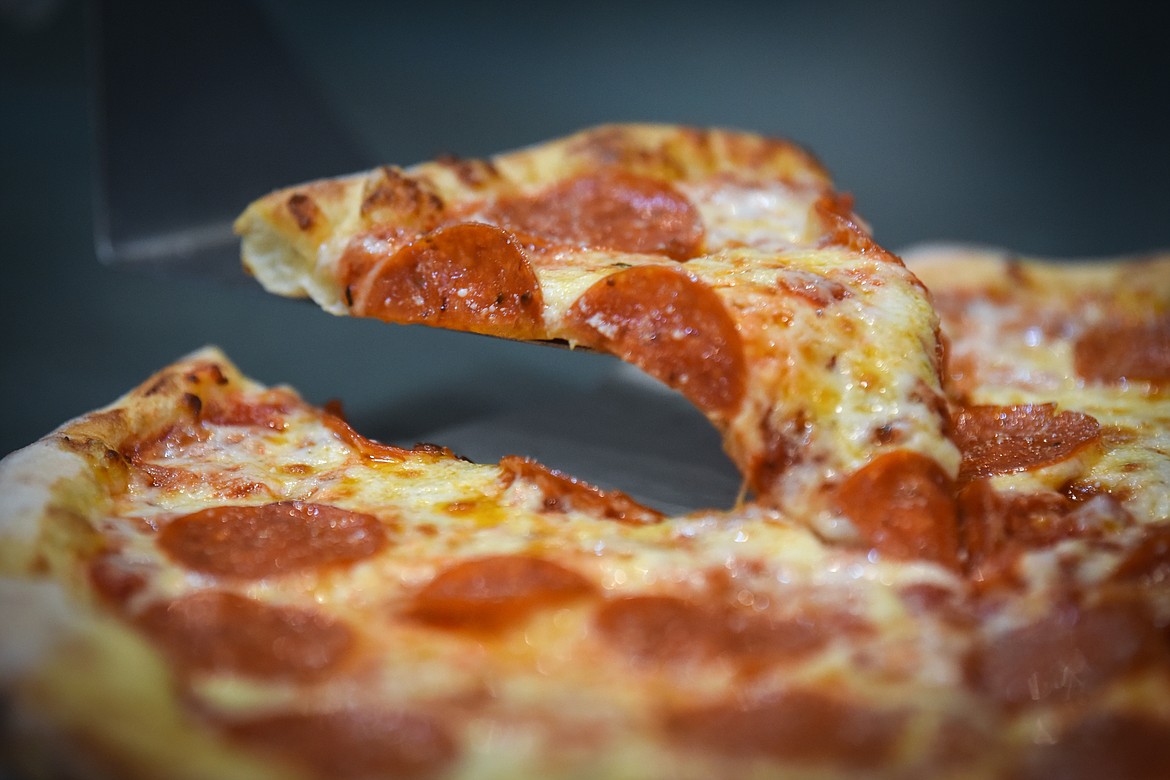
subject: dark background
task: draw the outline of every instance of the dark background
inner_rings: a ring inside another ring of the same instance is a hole
[[[308,304],[270,298],[209,260],[201,274],[197,251],[176,274],[139,262],[155,245],[130,242],[138,219],[152,236],[186,228],[212,236],[254,196],[312,176],[345,173],[335,165],[415,162],[447,151],[470,157],[510,149],[602,122],[636,120],[736,127],[795,139],[820,157],[890,249],[938,239],[999,245],[1027,254],[1080,257],[1170,249],[1170,124],[1170,66],[1157,4],[949,2],[459,3],[210,3],[195,12],[179,3],[93,5],[49,0],[0,0],[0,421],[0,455],[28,443],[68,418],[108,402],[166,363],[204,344],[217,343],[248,373],[266,382],[294,384],[313,402],[341,398],[359,430],[403,442],[481,415],[563,400],[599,384],[614,367],[609,359],[464,335],[330,317]],[[112,199],[111,183],[132,192]],[[263,55],[274,44],[285,60]]]

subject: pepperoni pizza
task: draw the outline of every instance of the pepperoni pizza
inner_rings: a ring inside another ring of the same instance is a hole
[[[974,250],[923,249],[902,260],[879,248],[813,159],[789,144],[724,131],[616,125],[490,160],[448,160],[290,188],[257,201],[240,219],[246,264],[272,292],[310,296],[329,311],[532,340],[558,340],[616,354],[680,391],[718,426],[748,491],[740,504],[671,516],[518,455],[476,465],[435,444],[402,449],[365,438],[333,410],[310,405],[289,388],[259,386],[212,348],[179,360],[107,408],[79,418],[0,463],[0,680],[5,758],[48,776],[220,778],[531,777],[1163,777],[1170,759],[1170,257],[1069,267]]]

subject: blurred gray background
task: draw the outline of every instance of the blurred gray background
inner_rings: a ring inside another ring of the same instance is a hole
[[[437,331],[330,317],[308,304],[270,298],[242,280],[224,263],[224,225],[251,199],[276,186],[383,162],[409,164],[446,151],[469,157],[514,148],[601,122],[639,120],[736,127],[795,139],[821,158],[888,248],[941,239],[1000,245],[1031,254],[1076,257],[1170,249],[1170,59],[1157,3],[878,2],[408,3],[341,2],[84,3],[47,0],[0,0],[0,328],[0,455],[30,442],[68,418],[108,402],[174,358],[205,344],[219,344],[246,372],[268,383],[291,383],[315,403],[338,397],[360,431],[386,440],[408,441],[473,420],[571,399],[604,383],[615,365],[607,358]],[[173,272],[153,260],[161,245],[184,257]]]

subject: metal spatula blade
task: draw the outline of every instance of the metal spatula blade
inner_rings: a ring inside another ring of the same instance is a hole
[[[310,84],[257,5],[246,1],[210,0],[198,3],[160,3],[149,0],[101,0],[90,9],[90,30],[96,165],[94,180],[95,246],[99,258],[107,264],[161,272],[196,273],[206,279],[245,280],[231,221],[250,201],[279,185],[356,170],[370,165]]]

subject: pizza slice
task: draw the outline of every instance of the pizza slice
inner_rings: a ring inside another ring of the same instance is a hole
[[[245,264],[270,292],[313,298],[329,312],[465,330],[510,338],[559,341],[615,354],[678,390],[704,412],[723,434],[725,448],[759,502],[796,507],[823,534],[877,546],[890,554],[955,561],[955,521],[945,497],[959,466],[959,453],[946,434],[949,422],[940,384],[937,321],[923,287],[898,259],[878,246],[817,162],[792,144],[738,132],[643,125],[614,125],[484,160],[445,159],[403,169],[393,167],[276,191],[251,205],[237,221]],[[897,528],[866,510],[872,491],[912,496]]]

